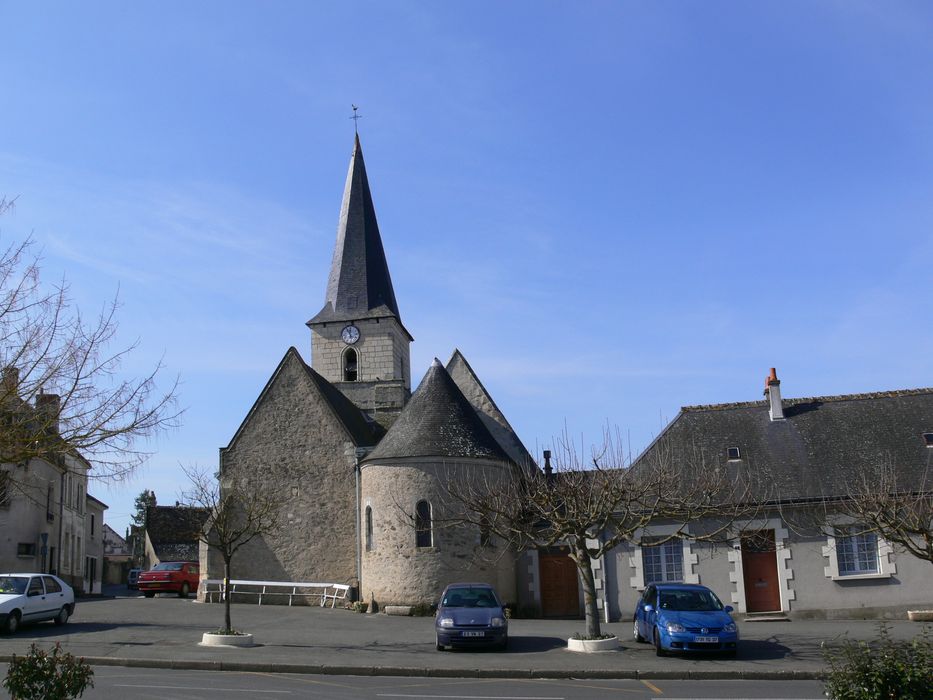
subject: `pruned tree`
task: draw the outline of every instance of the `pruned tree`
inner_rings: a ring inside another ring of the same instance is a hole
[[[181,466],[189,481],[189,488],[181,493],[181,502],[189,506],[203,508],[209,512],[208,519],[199,535],[199,539],[219,554],[223,562],[223,572],[225,612],[224,626],[220,634],[236,634],[231,623],[231,596],[229,592],[233,558],[240,549],[256,538],[265,535],[273,534],[279,529],[279,507],[273,498],[268,497],[263,489],[256,488],[248,482],[219,474],[219,480],[213,474],[198,466]]]
[[[434,519],[440,527],[476,527],[482,536],[495,536],[515,551],[566,545],[577,568],[583,593],[587,638],[601,637],[596,588],[592,562],[623,543],[658,545],[675,538],[714,541],[735,538],[738,520],[752,517],[764,503],[762,484],[708,464],[696,455],[676,456],[662,444],[652,451],[652,457],[628,467],[619,440],[606,430],[602,444],[584,461],[581,450],[564,435],[558,442],[553,465],[547,464],[545,470],[515,468],[505,477],[500,470],[455,474],[443,486],[444,499]],[[660,537],[651,537],[650,524],[662,520],[676,525]],[[703,528],[689,526],[702,520]]]
[[[96,316],[86,317],[73,305],[66,282],[46,286],[41,282],[39,260],[31,240],[11,244],[0,252],[0,410],[0,462],[25,466],[34,458],[62,465],[61,455],[77,451],[94,466],[94,478],[111,481],[126,478],[150,455],[141,442],[181,423],[176,398],[177,380],[160,390],[157,383],[161,362],[141,377],[126,377],[120,369],[138,344],[114,348],[117,331],[117,300],[110,301]],[[0,215],[9,209],[12,203],[5,199],[0,200]],[[12,487],[23,484],[12,470]]]

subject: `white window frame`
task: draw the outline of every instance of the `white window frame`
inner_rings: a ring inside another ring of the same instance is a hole
[[[880,535],[876,534],[878,571],[870,573],[842,574],[839,569],[837,546],[837,534],[839,529],[854,526],[860,524],[852,517],[838,516],[829,520],[828,525],[830,529],[826,534],[826,545],[822,547],[822,555],[829,561],[824,570],[825,577],[835,581],[843,581],[885,579],[891,578],[897,573],[896,564],[893,557],[894,549],[891,543],[883,539]]]
[[[684,534],[680,539],[683,549],[682,560],[683,582],[700,584],[700,577],[696,570],[698,555],[692,552],[692,541],[689,537],[689,528],[684,529],[682,525],[653,525],[642,530],[637,530],[633,536],[633,541],[637,542],[646,539],[667,537],[683,530]],[[641,591],[645,589],[646,585],[644,581],[644,557],[641,545],[635,545],[633,553],[629,560],[629,565],[635,571],[630,580],[630,586],[634,589]]]

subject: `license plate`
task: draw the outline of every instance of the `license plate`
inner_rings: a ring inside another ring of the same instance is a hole
[[[465,631],[461,633],[463,637],[483,637],[485,633],[482,631]]]
[[[695,636],[694,642],[699,643],[719,643],[718,637],[712,636]]]

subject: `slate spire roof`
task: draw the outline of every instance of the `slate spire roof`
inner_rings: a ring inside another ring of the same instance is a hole
[[[364,462],[415,457],[479,458],[507,462],[511,460],[458,387],[439,360],[435,359],[428,371],[403,411],[375,449]]]
[[[347,177],[341,209],[336,241],[324,307],[309,323],[393,316],[401,320],[383,247],[367,177],[360,141],[357,134]]]

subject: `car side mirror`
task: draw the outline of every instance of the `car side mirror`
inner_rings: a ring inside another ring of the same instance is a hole
[[[646,612],[650,612],[654,610],[654,606],[650,604],[646,604],[642,609]]]
[[[724,606],[724,610],[726,613],[730,613],[734,611],[734,610],[733,606],[729,605]]]

